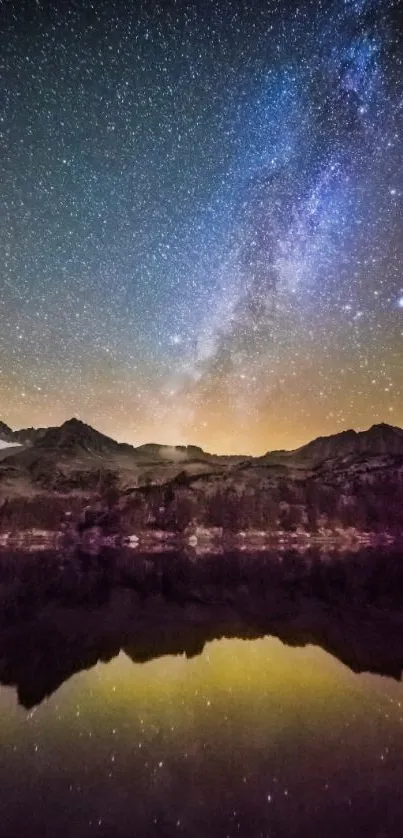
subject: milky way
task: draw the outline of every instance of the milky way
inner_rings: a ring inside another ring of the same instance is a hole
[[[400,3],[391,1],[281,2],[72,3],[12,2],[2,3],[2,85],[4,93],[1,121],[3,210],[0,231],[2,253],[0,357],[1,418],[13,426],[56,424],[74,414],[118,438],[129,441],[192,442],[212,450],[258,452],[275,447],[293,447],[314,436],[384,420],[403,425],[403,24]]]

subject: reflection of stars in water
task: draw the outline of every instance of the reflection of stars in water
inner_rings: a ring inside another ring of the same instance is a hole
[[[78,827],[109,828],[135,820],[138,829],[151,819],[162,835],[174,827],[186,834],[194,828],[201,815],[213,834],[250,834],[251,809],[268,828],[273,818],[290,832],[296,812],[305,806],[325,818],[330,801],[337,802],[339,819],[344,817],[352,829],[362,815],[362,785],[398,794],[400,745],[398,724],[402,717],[401,684],[371,675],[357,676],[317,649],[292,649],[268,639],[254,642],[225,641],[209,646],[210,652],[187,662],[164,658],[141,666],[115,660],[109,666],[100,665],[71,679],[49,701],[24,716],[19,747],[23,760],[31,749],[34,762],[30,783],[36,796],[42,781],[48,786],[43,812],[53,812],[53,782],[59,783],[67,804],[76,813]],[[182,673],[173,691],[169,674]],[[281,656],[288,662],[282,683]],[[219,650],[227,646],[226,666]],[[133,776],[136,780],[136,795],[133,799]],[[13,760],[7,760],[8,770],[13,770]],[[10,739],[15,748],[15,728]],[[325,705],[326,715],[316,712]],[[217,791],[221,797],[217,812]],[[290,687],[296,683],[298,695]]]
[[[382,420],[393,410],[395,421],[403,422],[403,388],[401,308],[403,247],[400,233],[403,189],[402,29],[398,3],[342,0],[290,3],[251,4],[182,1],[169,11],[146,4],[59,4],[51,10],[10,0],[3,10],[5,105],[2,125],[5,209],[0,229],[3,260],[0,345],[2,418],[15,425],[56,424],[72,413],[127,441],[195,442],[208,448],[259,451],[275,446],[293,446],[314,435]],[[393,381],[389,404],[384,403],[382,383]]]

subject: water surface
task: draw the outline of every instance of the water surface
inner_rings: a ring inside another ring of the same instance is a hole
[[[378,607],[324,602],[301,594],[268,595],[254,608],[255,597],[237,585],[237,597],[227,589],[218,601],[215,588],[208,602],[194,596],[188,603],[152,590],[145,596],[133,588],[117,586],[84,596],[81,590],[79,602],[51,593],[18,604],[3,621],[0,643],[0,836],[76,836],[258,836],[401,836],[403,823],[403,688],[399,679],[403,661],[400,615],[382,613]]]

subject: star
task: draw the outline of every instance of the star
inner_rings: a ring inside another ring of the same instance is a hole
[[[271,448],[294,448],[316,436],[388,420],[389,409],[382,399],[385,386],[393,386],[395,423],[403,423],[403,373],[398,310],[402,309],[403,246],[400,199],[403,192],[402,27],[397,3],[344,2],[254,3],[181,2],[155,12],[153,4],[93,3],[32,4],[8,0],[2,17],[4,90],[1,169],[4,211],[0,220],[1,273],[0,390],[3,420],[13,427],[57,425],[75,413],[105,433],[131,443],[193,444],[224,453],[262,453]]]

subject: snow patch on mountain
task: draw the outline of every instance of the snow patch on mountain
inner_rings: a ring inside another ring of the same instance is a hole
[[[12,442],[8,442],[0,439],[0,451],[1,449],[12,448],[21,447],[21,443]]]

